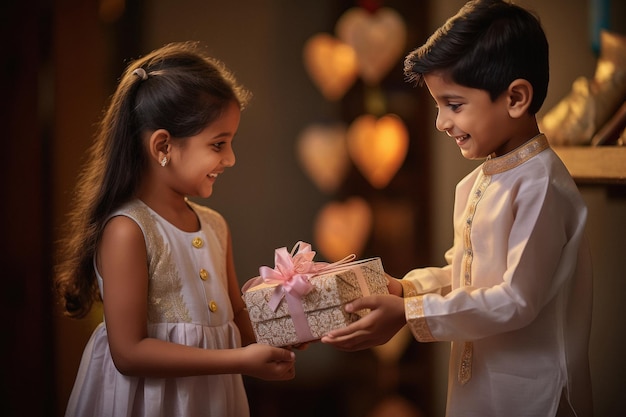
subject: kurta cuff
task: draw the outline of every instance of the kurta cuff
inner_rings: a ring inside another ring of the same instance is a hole
[[[416,339],[421,342],[432,342],[437,341],[433,336],[424,315],[423,304],[423,296],[404,298],[405,306],[405,314],[407,323],[409,328]]]

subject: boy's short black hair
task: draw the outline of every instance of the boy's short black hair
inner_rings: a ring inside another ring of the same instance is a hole
[[[467,87],[486,90],[494,101],[516,79],[525,79],[533,86],[533,98],[528,112],[535,115],[542,106],[547,93],[549,73],[548,43],[538,17],[521,7],[499,0],[471,0],[432,35],[425,44],[412,52],[406,57],[404,70],[408,81],[421,83],[424,74],[441,71],[450,76],[453,82]]]

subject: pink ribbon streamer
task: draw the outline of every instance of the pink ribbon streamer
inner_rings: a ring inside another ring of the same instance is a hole
[[[356,257],[354,254],[334,263],[316,262],[312,261],[316,253],[312,250],[311,245],[305,242],[298,241],[290,252],[284,247],[275,250],[275,267],[260,266],[259,271],[263,281],[269,284],[278,284],[268,304],[271,309],[275,312],[284,296],[299,340],[305,341],[314,339],[307,321],[302,304],[302,297],[309,293],[314,287],[309,281],[310,277],[330,270],[352,260]]]

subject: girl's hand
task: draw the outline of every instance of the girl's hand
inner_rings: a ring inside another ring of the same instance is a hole
[[[285,349],[257,343],[253,343],[243,348],[244,356],[244,374],[266,380],[289,380],[295,378],[295,353]]]
[[[303,342],[305,343],[301,343],[285,347],[285,348],[290,350],[294,349],[302,351],[302,350],[306,350],[310,344],[310,342]]]
[[[406,324],[404,305],[404,299],[394,295],[375,295],[363,297],[347,304],[345,308],[347,312],[352,312],[367,308],[371,310],[367,315],[346,327],[332,331],[322,337],[321,342],[331,345],[340,350],[349,351],[361,350],[386,343]]]

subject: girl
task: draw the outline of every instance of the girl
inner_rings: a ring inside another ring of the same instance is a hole
[[[86,316],[95,301],[103,299],[104,321],[96,329],[86,346],[65,416],[246,416],[250,413],[240,373],[273,381],[294,378],[294,354],[288,350],[256,344],[236,279],[229,231],[225,220],[217,212],[187,200],[187,196],[210,197],[219,174],[236,162],[232,144],[248,94],[220,63],[202,54],[195,43],[171,43],[128,65],[102,121],[86,166],[78,182],[75,206],[70,215],[70,232],[62,243],[62,257],[55,282],[68,316],[75,318]]]

